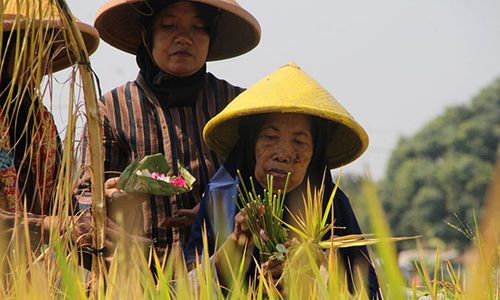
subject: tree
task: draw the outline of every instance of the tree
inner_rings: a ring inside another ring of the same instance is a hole
[[[419,234],[424,236],[424,240],[439,241],[462,250],[470,241],[467,228],[474,228],[474,213],[479,214],[493,171],[500,139],[500,78],[484,89],[467,104],[449,108],[441,115],[432,120],[413,136],[401,138],[390,159],[385,176],[381,183],[381,197],[394,234],[403,236]]]
[[[355,174],[342,174],[340,181],[340,188],[348,197],[359,224],[363,232],[365,233],[369,232],[370,226],[368,218],[368,214],[365,208],[366,207],[362,192],[362,185],[363,177]]]

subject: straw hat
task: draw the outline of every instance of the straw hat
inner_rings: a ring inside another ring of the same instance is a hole
[[[26,4],[25,1],[15,0],[11,0],[3,4],[2,19],[2,30],[4,33],[16,30],[23,30],[28,27],[33,28],[53,29],[58,30],[53,41],[63,41],[64,37],[62,32],[65,28],[56,7],[51,0],[39,0],[33,1],[32,5]],[[77,19],[76,24],[82,35],[89,55],[95,52],[99,43],[99,34],[95,28],[78,20]],[[71,57],[67,51],[57,51],[57,55],[52,62],[52,71],[55,72],[71,66],[76,62],[75,57]],[[64,42],[55,42],[54,47],[61,47]]]
[[[368,137],[364,129],[359,125],[345,108],[327,91],[295,64],[288,64],[262,79],[234,99],[225,109],[208,122],[204,129],[203,136],[206,143],[219,154],[227,156],[236,144],[238,137],[238,122],[242,117],[265,113],[300,113],[314,116],[334,122],[338,124],[335,130],[328,133],[328,142],[326,152],[329,167],[334,168],[344,165],[358,158],[366,149],[368,145]]]
[[[260,26],[257,20],[234,0],[186,0],[188,1],[202,3],[219,9],[219,17],[215,31],[215,40],[211,41],[210,49],[208,54],[207,61],[214,61],[234,57],[247,52],[254,48],[260,42]],[[99,32],[102,39],[111,45],[121,50],[135,55],[139,46],[142,42],[141,35],[141,23],[140,18],[141,14],[145,16],[151,15],[151,10],[145,4],[145,0],[109,0],[98,10],[94,24]]]

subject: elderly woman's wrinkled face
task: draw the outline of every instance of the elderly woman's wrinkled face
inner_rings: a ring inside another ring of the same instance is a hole
[[[154,21],[153,28],[153,39],[152,54],[155,61],[159,68],[165,72],[175,76],[183,77],[191,75],[197,72],[205,63],[208,54],[209,46],[209,35],[206,26],[194,4],[184,1],[180,1],[166,7],[158,13]]]
[[[310,117],[300,114],[286,114],[277,113],[266,116],[260,131],[257,135],[255,147],[255,157],[256,161],[255,170],[255,175],[256,179],[262,187],[267,187],[266,174],[273,175],[273,189],[283,189],[286,181],[287,173],[291,171],[291,176],[289,181],[287,190],[290,191],[300,185],[304,179],[307,169],[313,153],[313,139],[311,131],[311,121]]]

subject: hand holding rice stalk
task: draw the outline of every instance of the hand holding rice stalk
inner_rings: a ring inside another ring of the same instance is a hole
[[[179,175],[166,176],[170,169],[169,165],[163,154],[159,153],[145,157],[140,161],[134,161],[124,170],[119,179],[118,187],[122,190],[131,193],[146,193],[161,196],[169,196],[190,191],[196,179],[178,162]]]
[[[287,240],[287,232],[279,220],[283,218],[285,193],[290,175],[289,173],[286,180],[284,191],[278,190],[278,194],[273,194],[273,179],[272,175],[267,175],[267,189],[264,189],[264,195],[262,196],[257,194],[252,178],[250,176],[250,183],[251,189],[249,192],[241,175],[238,169],[238,175],[241,183],[238,187],[239,195],[235,202],[239,209],[245,211],[245,220],[250,230],[254,244],[267,258],[273,256],[283,261],[286,250],[284,244]]]

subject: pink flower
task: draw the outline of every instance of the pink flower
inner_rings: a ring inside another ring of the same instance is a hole
[[[186,182],[185,179],[180,176],[174,179],[169,182],[170,184],[175,186],[178,187],[182,188],[186,186]]]
[[[152,172],[151,175],[152,178],[158,180],[160,180],[166,178],[166,175],[162,173],[156,172]]]

